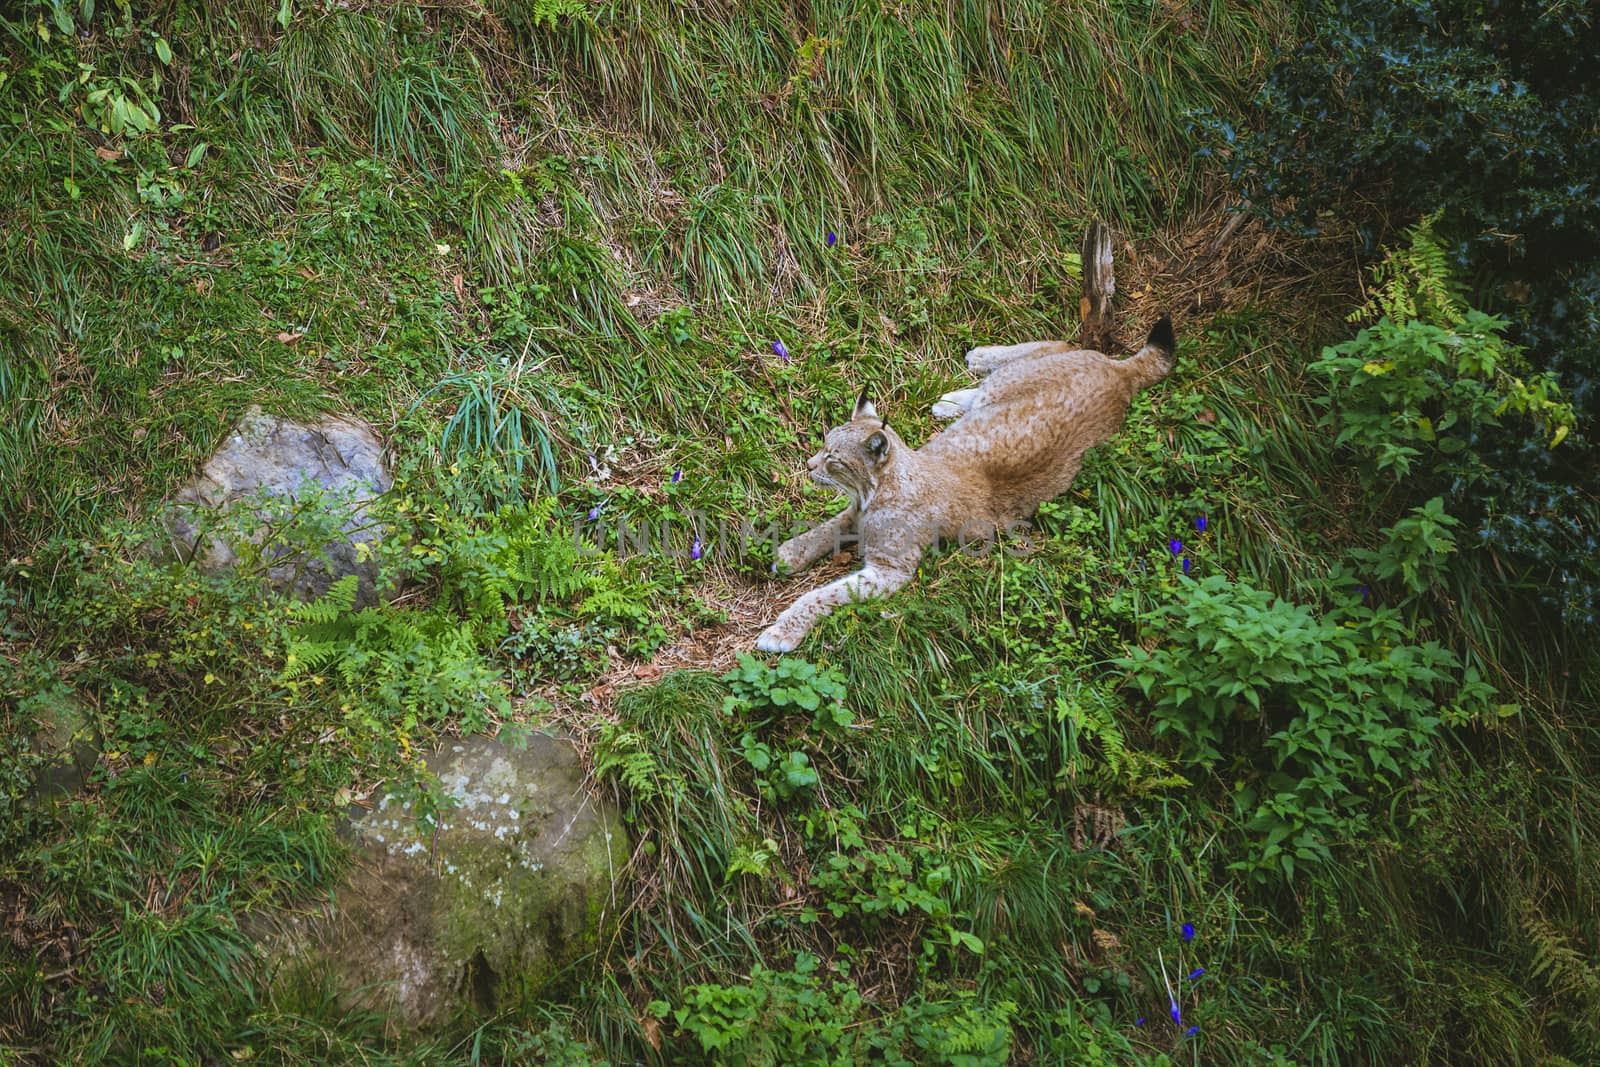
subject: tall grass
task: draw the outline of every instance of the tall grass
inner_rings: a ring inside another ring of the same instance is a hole
[[[1188,125],[1191,112],[1240,100],[1285,32],[1286,13],[1222,4],[775,3],[598,5],[375,6],[242,9],[212,2],[74,17],[89,37],[38,34],[46,3],[5,18],[10,56],[0,240],[0,552],[20,557],[170,492],[251,401],[299,414],[340,406],[396,426],[403,461],[484,481],[489,499],[561,491],[569,505],[629,489],[654,507],[669,469],[688,471],[680,493],[738,515],[791,515],[824,505],[795,486],[803,441],[837,419],[862,383],[910,438],[933,432],[925,407],[956,379],[965,345],[1073,333],[1074,250],[1085,218],[1109,216],[1140,250],[1217,192]],[[104,984],[104,1011],[9,957],[0,970],[3,1036],[48,1031],[83,1058],[122,1059],[141,1041],[192,1059],[248,1051],[262,1061],[515,1062],[561,1054],[617,1062],[691,1062],[702,1052],[670,1014],[700,982],[734,988],[814,954],[829,977],[871,995],[845,1032],[943,1047],[926,1014],[945,1005],[1014,1006],[1014,1060],[1129,1063],[1172,1052],[1210,1062],[1377,1062],[1527,1062],[1577,1047],[1594,1024],[1588,960],[1599,891],[1588,677],[1514,676],[1528,691],[1526,717],[1460,731],[1408,827],[1353,843],[1306,889],[1248,890],[1229,869],[1240,834],[1226,790],[1255,771],[1240,765],[1179,785],[1174,758],[1110,666],[1179,581],[1167,541],[1182,535],[1198,565],[1314,602],[1351,531],[1346,479],[1317,425],[1299,364],[1321,308],[1302,306],[1185,323],[1179,373],[1139,401],[1123,434],[1093,455],[1074,491],[1039,515],[1033,556],[932,554],[914,590],[836,613],[805,650],[846,677],[855,725],[832,735],[799,716],[763,726],[771,743],[806,753],[820,780],[791,799],[764,793],[716,676],[692,671],[619,693],[605,717],[577,718],[643,844],[623,926],[546,1017],[496,1021],[459,1040],[386,1046],[383,1020],[344,1013],[326,991],[262,992],[249,983],[238,914],[326,876],[332,767],[270,742],[245,777],[218,771],[275,729],[266,716],[241,733],[185,717],[212,687],[151,712],[119,687],[120,730],[179,724],[204,755],[171,739],[72,814],[74,833],[15,825],[1,878],[37,877],[57,918],[95,917],[85,980]],[[83,50],[105,74],[143,79],[170,117],[158,134],[107,138],[57,95]],[[85,675],[74,640],[35,615],[0,637],[70,685]],[[1204,1028],[1198,1042],[1167,1026],[1160,967],[1181,950],[1210,969],[1188,1006]],[[213,711],[267,708],[316,737],[341,721],[336,705],[280,708],[241,689]],[[885,864],[849,903],[818,873],[870,855]],[[1509,644],[1482,613],[1465,625],[1481,663],[1502,661]],[[660,584],[691,585],[706,573],[646,562]],[[79,578],[69,559],[49,579],[53,596]],[[0,587],[0,606],[47,602]],[[611,447],[608,482],[587,459]]]

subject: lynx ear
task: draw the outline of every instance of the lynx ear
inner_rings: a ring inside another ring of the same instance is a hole
[[[864,387],[855,402],[851,416],[852,420],[864,417],[877,417],[877,413],[873,404],[868,398],[868,389]]]
[[[888,441],[884,433],[880,431],[871,435],[865,443],[868,450],[875,460],[882,460],[886,453],[888,446]]]

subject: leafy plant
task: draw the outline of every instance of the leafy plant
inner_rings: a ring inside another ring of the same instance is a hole
[[[1308,228],[1329,217],[1352,221],[1375,245],[1387,225],[1435,218],[1432,251],[1472,283],[1473,302],[1504,317],[1535,371],[1520,402],[1537,417],[1554,398],[1544,374],[1556,375],[1573,403],[1572,429],[1592,427],[1600,406],[1600,204],[1592,177],[1600,168],[1600,143],[1591,135],[1600,97],[1588,67],[1600,44],[1600,22],[1586,6],[1513,0],[1351,0],[1306,11],[1303,43],[1273,68],[1254,101],[1255,121],[1244,125],[1219,115],[1214,122],[1234,177],[1261,211]],[[1600,547],[1600,505],[1586,488],[1594,468],[1592,430],[1586,429],[1554,455],[1516,437],[1491,435],[1471,443],[1493,475],[1479,475],[1477,494],[1494,507],[1482,516],[1450,500],[1522,591],[1586,632],[1600,624],[1600,573],[1592,564]],[[1399,450],[1437,430],[1437,416],[1455,414],[1445,441],[1470,438],[1478,408],[1451,388],[1447,412],[1407,413],[1436,423],[1393,429]],[[1445,338],[1432,332],[1395,315],[1369,337],[1433,362]],[[1483,338],[1506,328],[1502,319],[1473,319],[1469,349],[1495,354]],[[1409,304],[1428,326],[1456,330],[1432,299]],[[1477,368],[1462,368],[1449,378],[1485,378]],[[1420,388],[1434,390],[1439,380],[1424,374]],[[1545,435],[1565,434],[1561,423],[1552,421]],[[1370,386],[1410,391],[1409,385]]]
[[[791,656],[781,658],[772,666],[748,654],[741,654],[738,666],[723,677],[731,691],[723,707],[726,714],[742,714],[764,720],[788,714],[792,708],[812,713],[813,724],[823,730],[847,728],[853,721],[853,716],[843,702],[847,690],[843,678],[835,669],[820,668],[806,660]]]
[[[732,691],[724,702],[723,713],[747,725],[738,742],[747,763],[758,773],[757,786],[765,797],[787,800],[815,786],[819,780],[808,753],[795,749],[776,748],[760,736],[772,727],[780,727],[792,708],[812,712],[812,725],[825,736],[849,728],[854,718],[843,702],[846,692],[842,676],[797,657],[784,657],[771,666],[748,654],[740,654],[739,666],[722,677]]]
[[[475,627],[438,610],[410,611],[385,604],[354,610],[356,578],[349,576],[340,580],[318,601],[293,605],[289,610],[296,623],[280,675],[292,701],[337,683],[347,724],[375,736],[393,736],[407,752],[420,726],[442,723],[447,716],[459,717],[465,730],[483,729],[492,714],[505,715],[510,709],[499,673],[484,662]]]
[[[1273,874],[1293,878],[1297,868],[1327,862],[1333,846],[1366,830],[1371,818],[1404,795],[1408,777],[1430,764],[1445,696],[1460,687],[1467,701],[1483,701],[1488,687],[1463,683],[1458,657],[1435,642],[1404,644],[1393,611],[1354,610],[1330,617],[1221,576],[1180,583],[1177,600],[1155,612],[1151,624],[1163,643],[1152,650],[1137,646],[1119,662],[1154,703],[1155,730],[1180,738],[1185,759],[1208,771],[1224,764],[1237,770],[1232,801],[1252,844],[1250,854],[1233,865],[1259,881]]]

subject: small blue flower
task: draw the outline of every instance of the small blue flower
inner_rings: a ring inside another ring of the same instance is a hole
[[[1192,1036],[1197,1033],[1199,1029],[1197,1025],[1194,1025],[1189,1027],[1186,1031],[1186,1036]]]
[[[697,561],[702,558],[702,546],[700,538],[696,538],[691,545],[690,554],[690,558]]]
[[[682,473],[681,469],[675,469],[675,470],[671,478],[671,484],[675,484],[679,483],[682,477]]]
[[[1183,546],[1180,540],[1174,538],[1169,543],[1169,551],[1175,556],[1180,556],[1183,551]]]
[[[826,241],[826,245],[830,248],[834,246],[837,240],[836,234],[830,231],[827,235]]]
[[[590,510],[587,517],[589,521],[593,521],[598,518],[602,507],[598,505]]]
[[[1189,943],[1193,941],[1195,936],[1195,927],[1190,923],[1184,923],[1181,929],[1182,939],[1185,943]]]
[[[1190,973],[1189,978],[1191,981],[1197,979],[1205,973],[1205,968],[1198,968]]]
[[[790,360],[789,352],[781,340],[773,342],[773,352],[786,362]]]
[[[1208,521],[1205,516],[1200,516],[1195,519],[1195,526],[1198,532],[1203,533],[1206,531]]]
[[[1142,1027],[1146,1021],[1145,1017],[1140,1016],[1135,1022],[1134,1025],[1137,1027]]]
[[[1170,1001],[1170,1014],[1175,1024],[1182,1025],[1181,1012],[1175,1001]]]
[[[1356,590],[1364,602],[1368,601],[1370,598],[1370,590],[1364,586],[1359,586]]]
[[[1185,556],[1182,561],[1182,570],[1185,575],[1189,574],[1191,567],[1191,560]]]

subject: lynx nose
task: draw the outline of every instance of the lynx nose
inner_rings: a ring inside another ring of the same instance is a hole
[[[808,470],[814,473],[820,468],[823,460],[823,454],[820,452],[808,458],[807,463]]]

